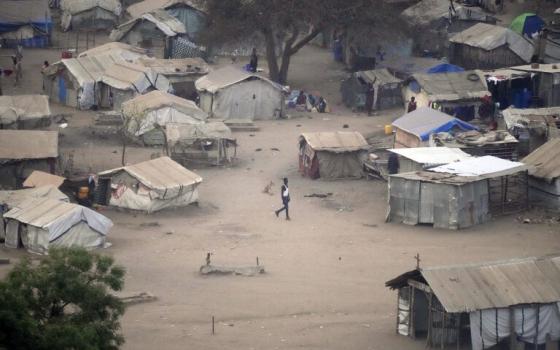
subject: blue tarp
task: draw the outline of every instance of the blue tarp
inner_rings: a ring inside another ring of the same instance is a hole
[[[540,31],[541,31],[545,24],[543,20],[538,16],[534,15],[535,16],[530,16],[526,17],[523,29],[523,34],[528,36],[532,36],[534,34]]]
[[[465,71],[464,69],[458,66],[446,63],[444,63],[435,66],[427,70],[427,73],[433,74],[436,73],[444,73],[457,72],[461,72]]]
[[[455,128],[459,128],[465,131],[474,130],[478,129],[474,126],[461,120],[454,118],[454,119],[428,132],[423,133],[419,136],[423,142],[429,140],[430,135],[441,132],[449,132]]]

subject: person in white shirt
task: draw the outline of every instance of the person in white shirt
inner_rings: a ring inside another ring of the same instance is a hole
[[[288,184],[288,179],[284,177],[283,182],[284,183],[281,188],[281,197],[283,205],[283,207],[276,211],[275,212],[276,216],[278,217],[281,212],[285,210],[286,214],[286,220],[290,220],[288,207],[289,207],[290,198]]]

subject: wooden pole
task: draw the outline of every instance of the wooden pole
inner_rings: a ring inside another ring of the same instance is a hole
[[[460,342],[461,326],[462,316],[461,314],[457,314],[458,319],[457,326],[456,344],[456,346],[457,350],[461,349],[460,348]]]
[[[216,334],[215,333],[215,318],[216,317],[212,316],[212,335]]]
[[[509,309],[510,321],[510,349],[514,350],[515,348],[516,343],[515,324],[515,317],[514,310],[511,306]]]
[[[256,265],[259,266],[259,258],[257,255],[256,260]]]
[[[415,316],[414,312],[415,294],[416,289],[415,288],[411,286],[411,291],[410,310],[409,322],[410,326],[410,334],[412,339],[416,339],[415,334],[414,316]]]

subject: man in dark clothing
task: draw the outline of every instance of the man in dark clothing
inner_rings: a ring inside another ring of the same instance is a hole
[[[415,97],[411,97],[411,98],[408,104],[407,113],[409,113],[417,109],[417,104],[415,100]]]
[[[254,73],[257,72],[258,64],[258,58],[256,50],[256,48],[253,48],[252,54],[250,60],[249,67],[250,71]]]
[[[369,116],[371,116],[373,110],[375,89],[372,83],[368,83],[367,87],[366,94],[365,108],[368,115]]]
[[[290,198],[288,184],[288,179],[284,177],[283,181],[284,183],[281,188],[281,197],[283,205],[283,207],[276,211],[275,212],[276,216],[278,217],[280,213],[284,210],[285,210],[286,214],[286,220],[290,220],[288,205],[289,207]]]
[[[397,174],[399,171],[400,164],[399,163],[398,155],[394,153],[391,152],[389,155],[388,162],[388,171],[390,175],[395,174]]]

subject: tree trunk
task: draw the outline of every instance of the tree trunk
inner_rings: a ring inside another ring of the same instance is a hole
[[[279,76],[279,69],[277,60],[276,55],[276,44],[273,32],[270,28],[266,28],[266,29],[262,31],[265,38],[266,50],[266,55],[268,64],[269,72],[269,78],[273,81],[278,82],[280,77]]]
[[[282,57],[282,60],[279,72],[278,78],[279,78],[277,82],[282,85],[286,85],[288,80],[288,75],[290,62],[291,60],[291,56],[288,50],[284,50]]]

